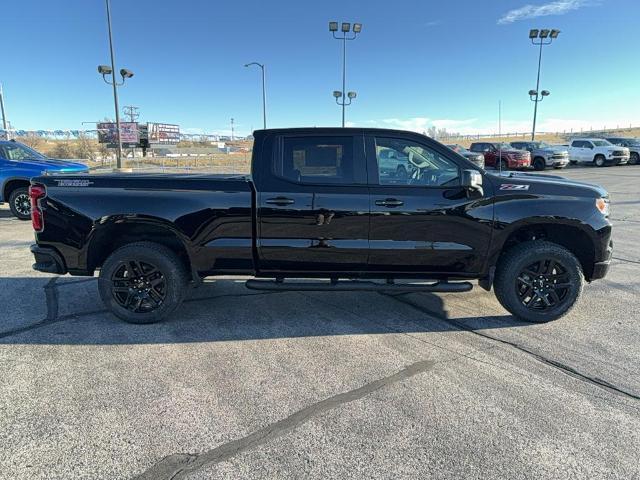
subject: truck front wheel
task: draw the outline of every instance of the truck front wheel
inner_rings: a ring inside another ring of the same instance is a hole
[[[546,162],[544,158],[540,157],[536,157],[533,162],[533,168],[538,171],[540,171],[545,170],[546,166]]]
[[[144,324],[157,322],[166,318],[177,309],[183,301],[188,280],[186,270],[177,255],[165,246],[150,242],[138,242],[121,247],[111,254],[104,263],[101,269],[98,283],[99,293],[106,307],[116,316],[129,323]]]
[[[558,319],[570,311],[580,296],[583,288],[584,278],[580,262],[570,251],[560,245],[545,241],[538,240],[521,243],[504,253],[498,262],[494,284],[496,296],[503,307],[515,316],[527,321],[542,323]]]
[[[596,155],[594,159],[594,163],[597,167],[601,167],[605,166],[606,161],[604,156],[599,154],[600,155]]]
[[[28,187],[21,187],[12,191],[9,197],[10,210],[14,216],[21,220],[26,220],[30,219],[31,209]]]

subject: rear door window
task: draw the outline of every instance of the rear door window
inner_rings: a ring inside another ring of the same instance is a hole
[[[281,142],[280,154],[275,156],[273,166],[273,171],[276,176],[300,184],[355,184],[366,183],[366,172],[357,170],[354,154],[354,136],[297,136],[295,137],[282,137]]]

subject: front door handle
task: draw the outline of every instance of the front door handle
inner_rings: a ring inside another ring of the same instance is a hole
[[[380,200],[376,200],[375,203],[378,206],[392,207],[396,207],[404,205],[403,201],[392,198],[386,198],[388,199]]]
[[[296,202],[293,199],[284,197],[277,197],[275,198],[270,198],[265,201],[265,203],[275,205],[281,206],[290,205]]]

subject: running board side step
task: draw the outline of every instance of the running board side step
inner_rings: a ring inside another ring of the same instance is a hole
[[[246,281],[246,287],[255,290],[284,291],[382,291],[409,292],[467,292],[472,290],[473,286],[470,282],[440,282],[420,284],[416,283],[399,284],[391,283],[379,283],[368,281],[343,281],[321,282],[292,282],[250,279]]]

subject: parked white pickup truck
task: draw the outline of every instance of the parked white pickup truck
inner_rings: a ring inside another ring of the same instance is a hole
[[[630,153],[629,148],[615,145],[604,139],[598,138],[577,138],[572,140],[569,149],[570,164],[583,163],[590,163],[600,167],[608,165],[616,165],[625,164],[629,161]]]

